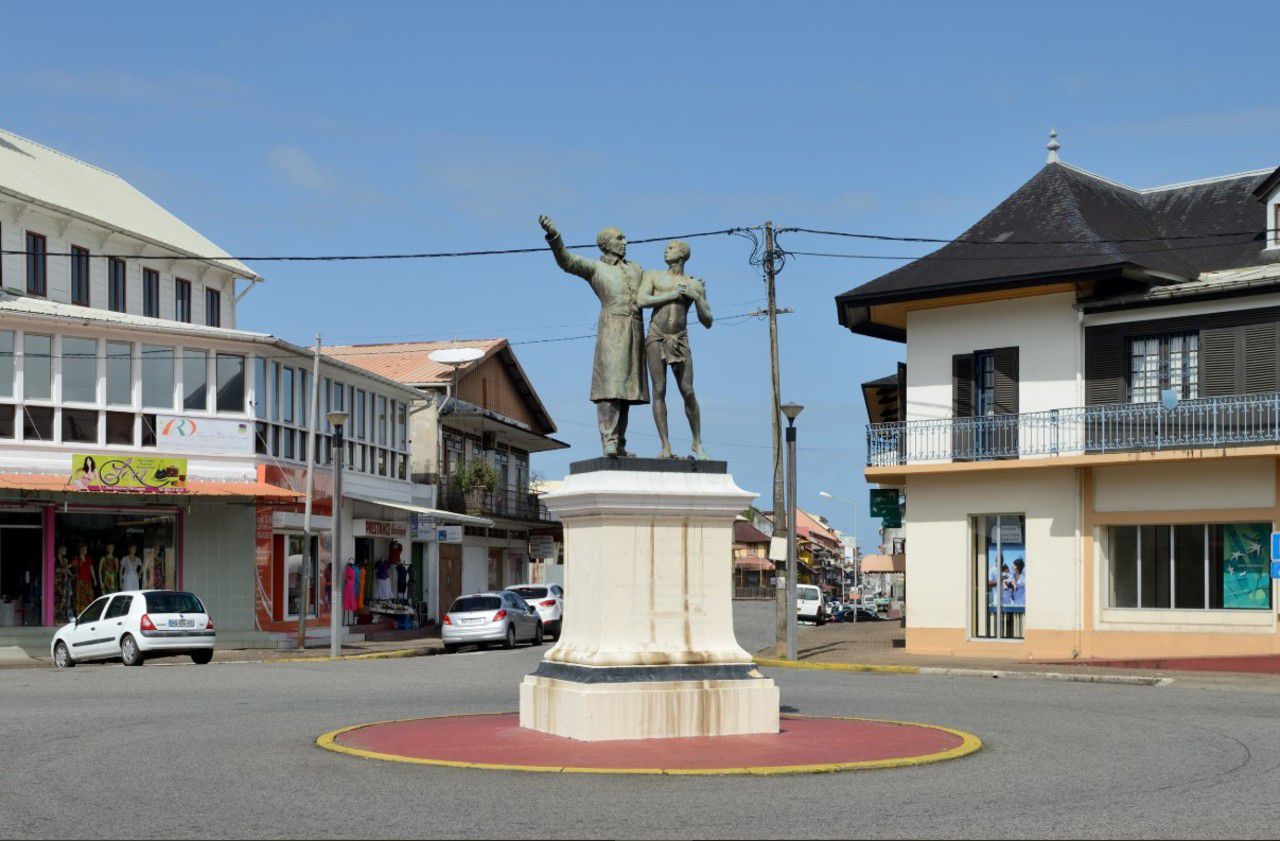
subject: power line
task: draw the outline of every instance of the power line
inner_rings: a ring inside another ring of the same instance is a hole
[[[508,255],[549,252],[549,246],[458,251],[395,253],[372,254],[235,256],[231,255],[193,255],[177,253],[147,254],[119,254],[84,252],[33,252],[27,249],[0,249],[0,254],[54,257],[93,257],[126,260],[178,260],[268,262],[336,262],[432,259]],[[627,240],[629,244],[642,244],[674,239],[687,239],[737,234],[747,228],[733,228]],[[592,243],[566,246],[571,249],[595,248],[598,244]]]
[[[1218,248],[1235,243],[1212,242],[1179,246],[1175,249],[1167,248],[1127,249],[1122,254],[1112,251],[1075,251],[1067,253],[1052,253],[1009,255],[944,255],[937,251],[922,255],[890,255],[845,253],[841,252],[787,251],[788,255],[849,259],[872,260],[931,261],[947,262],[952,261],[977,262],[1058,259],[1095,256],[1104,257],[1157,253],[1167,254],[1198,249]]]
[[[777,233],[799,233],[880,241],[943,244],[998,245],[1081,245],[1120,244],[1150,242],[1171,242],[1200,239],[1235,237],[1246,237],[1256,238],[1280,230],[1269,228],[1244,231],[1213,232],[1209,233],[1111,239],[1100,238],[1067,240],[984,240],[961,237],[953,238],[939,238],[916,236],[900,236],[855,232],[849,232],[799,227],[785,227],[777,229]]]

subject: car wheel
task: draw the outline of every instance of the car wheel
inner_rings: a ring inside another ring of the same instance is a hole
[[[121,654],[124,665],[129,666],[140,666],[144,663],[142,653],[138,647],[136,642],[131,635],[126,634],[121,641]]]
[[[448,654],[452,654],[456,653],[459,649],[459,644],[454,644],[446,643],[443,647],[444,651]]]
[[[54,652],[54,662],[57,668],[72,668],[77,664],[73,660],[65,643],[60,641],[55,647]]]
[[[204,665],[209,663],[213,660],[213,649],[203,649],[191,653],[191,660],[198,665]]]
[[[562,621],[558,620],[552,624],[552,627],[548,633],[553,641],[558,641],[560,637]]]
[[[504,649],[513,649],[516,644],[516,633],[514,624],[509,624],[507,628],[506,635],[503,644]]]
[[[544,630],[543,625],[540,621],[536,626],[533,642],[533,647],[538,647],[544,644]]]

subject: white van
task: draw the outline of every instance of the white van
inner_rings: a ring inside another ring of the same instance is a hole
[[[797,584],[797,600],[796,604],[797,616],[799,620],[812,622],[817,625],[825,625],[826,617],[826,606],[820,588],[814,585],[803,585]]]

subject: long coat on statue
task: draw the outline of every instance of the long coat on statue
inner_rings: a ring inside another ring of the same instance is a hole
[[[649,386],[644,360],[644,326],[637,298],[642,278],[642,268],[637,264],[625,261],[611,262],[580,257],[566,249],[559,235],[547,239],[560,269],[585,279],[602,303],[598,319],[590,398],[594,402],[617,400],[634,404],[649,403]]]

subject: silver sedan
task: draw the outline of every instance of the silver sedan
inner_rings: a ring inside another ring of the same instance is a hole
[[[500,643],[507,649],[514,648],[518,641],[527,641],[538,647],[543,643],[543,625],[536,609],[530,606],[518,595],[508,590],[462,596],[456,600],[442,619],[442,638],[446,652],[453,653],[462,645],[475,644],[483,647],[490,643]]]

